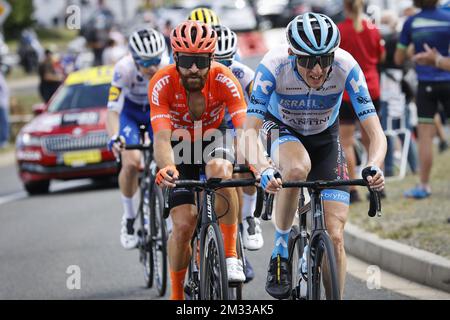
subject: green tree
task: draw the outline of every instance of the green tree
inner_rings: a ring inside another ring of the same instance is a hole
[[[17,37],[23,29],[32,26],[34,22],[32,17],[34,9],[33,4],[33,0],[7,0],[11,6],[11,12],[5,23],[3,27],[4,34],[6,39],[12,39]]]

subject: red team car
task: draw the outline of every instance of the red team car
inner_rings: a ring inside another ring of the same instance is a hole
[[[116,175],[117,170],[115,159],[112,153],[107,150],[108,136],[106,130],[106,120],[108,95],[113,73],[113,66],[100,66],[71,73],[51,99],[48,104],[34,110],[39,115],[22,128],[16,140],[16,157],[19,174],[25,188],[29,194],[39,194],[48,192],[51,179],[57,179],[99,178]]]

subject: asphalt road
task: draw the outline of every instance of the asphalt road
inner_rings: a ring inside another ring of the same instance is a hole
[[[98,186],[88,180],[52,183],[50,195],[31,197],[26,196],[17,177],[14,166],[0,167],[0,270],[0,299],[160,299],[154,289],[145,289],[142,268],[138,261],[138,251],[126,251],[121,248],[119,240],[120,220],[122,212],[119,191],[112,186]],[[255,279],[244,287],[244,298],[249,299],[272,299],[264,290],[266,269],[272,246],[274,228],[270,222],[264,222],[263,227],[266,244],[260,251],[247,252],[256,274]],[[408,297],[386,289],[372,290],[367,289],[366,282],[348,275],[344,299],[408,299]],[[67,284],[72,266],[78,267],[81,274],[80,289],[68,289]]]

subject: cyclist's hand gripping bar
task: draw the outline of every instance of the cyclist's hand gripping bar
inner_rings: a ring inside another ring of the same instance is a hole
[[[374,217],[376,215],[381,216],[381,206],[380,193],[376,191],[373,190],[368,186],[369,193],[370,197],[370,201],[368,214],[370,217]],[[373,176],[377,173],[376,172],[375,170],[371,170],[368,166],[367,168],[363,169],[362,174],[363,179],[366,181],[368,176]]]

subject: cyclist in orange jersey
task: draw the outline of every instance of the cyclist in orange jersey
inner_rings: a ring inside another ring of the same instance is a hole
[[[149,94],[151,123],[154,131],[154,156],[160,170],[157,175],[157,184],[173,188],[176,179],[199,179],[200,172],[204,172],[207,178],[217,178],[228,179],[232,177],[234,160],[233,139],[230,131],[228,135],[224,114],[227,107],[235,128],[242,128],[246,114],[246,102],[238,81],[227,67],[212,61],[216,43],[216,35],[209,25],[197,21],[186,21],[177,26],[171,33],[171,45],[173,50],[175,64],[166,67],[157,72],[149,84]],[[168,246],[172,293],[170,298],[176,300],[185,299],[183,290],[185,274],[191,255],[190,241],[196,225],[197,213],[193,189],[179,189],[171,190],[169,197],[170,212],[173,222],[173,230],[169,239]],[[236,248],[237,216],[237,196],[235,188],[219,190],[223,196],[216,197],[215,209],[218,216],[224,216],[219,220],[223,235],[228,277],[228,281],[245,281],[242,263],[237,257]]]

